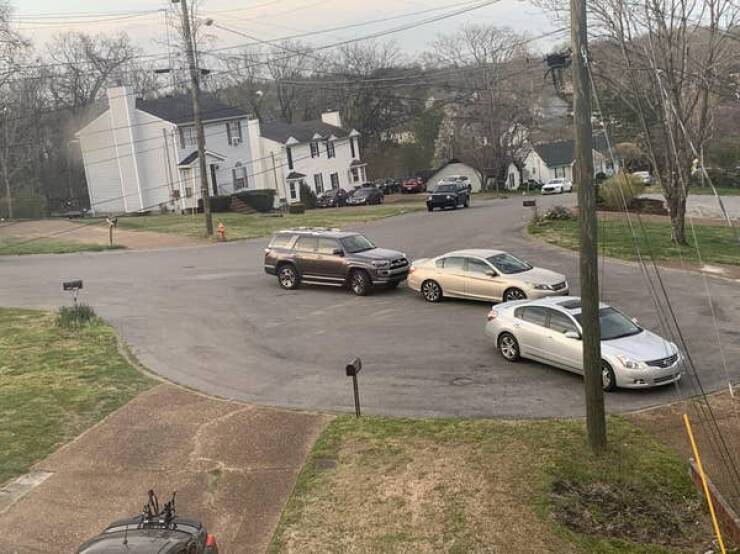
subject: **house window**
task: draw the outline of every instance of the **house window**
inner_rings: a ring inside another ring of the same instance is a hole
[[[339,187],[339,174],[337,173],[332,173],[330,176],[331,185],[332,189],[338,189]]]
[[[323,174],[319,173],[320,174],[314,174],[314,178],[315,190],[317,194],[321,194],[324,190],[323,181]]]
[[[242,166],[241,162],[237,162],[232,170],[233,187],[235,191],[242,189],[247,188],[248,184],[247,177],[247,172],[246,167]]]
[[[333,141],[327,141],[326,145],[327,147],[327,157],[330,158],[334,158],[335,156],[335,146]]]
[[[351,155],[352,158],[355,158],[356,154],[355,149],[354,137],[350,137],[349,142],[350,143]]]
[[[241,122],[237,120],[238,121],[230,121],[226,123],[227,136],[227,140],[229,144],[241,144],[243,141],[241,125]]]
[[[352,180],[353,182],[357,182],[360,180],[359,171],[357,167],[355,167],[351,169]]]
[[[194,125],[189,127],[179,127],[181,148],[197,145],[197,135]]]
[[[310,152],[311,158],[315,158],[320,156],[319,143],[317,142],[311,142],[310,145]]]
[[[288,168],[292,170],[294,167],[293,161],[292,152],[290,147],[286,147],[287,158],[288,162]]]
[[[290,196],[291,200],[295,200],[297,197],[296,189],[296,185],[295,181],[291,181],[289,182]]]

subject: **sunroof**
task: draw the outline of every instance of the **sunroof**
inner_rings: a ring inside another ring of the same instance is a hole
[[[581,301],[578,299],[569,299],[571,300],[566,300],[562,302],[558,303],[558,305],[567,309],[576,309],[581,308]]]

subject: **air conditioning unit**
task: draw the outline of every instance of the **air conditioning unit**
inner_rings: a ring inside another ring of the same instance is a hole
[[[240,143],[240,139],[237,137],[232,137],[231,142],[232,146],[238,146]]]

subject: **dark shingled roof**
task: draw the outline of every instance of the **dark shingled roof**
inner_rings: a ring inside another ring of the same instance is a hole
[[[136,108],[173,123],[178,124],[192,123],[194,119],[191,95],[179,95],[172,97],[164,97],[152,100],[136,99]],[[248,113],[241,109],[225,105],[213,97],[205,94],[200,96],[201,115],[203,121],[208,121],[238,117],[247,117]]]
[[[565,166],[571,165],[575,158],[575,144],[573,140],[550,143],[540,144],[534,146],[533,148],[542,159],[548,167]],[[603,153],[607,152],[607,144],[603,135],[594,135],[593,140],[594,150]]]
[[[314,134],[318,134],[323,138],[327,138],[332,135],[338,138],[343,138],[349,136],[349,131],[323,122],[319,120],[288,124],[280,122],[276,122],[260,123],[261,135],[266,138],[283,144],[291,137],[295,138],[299,143],[303,143],[312,142]]]
[[[303,174],[298,172],[292,172],[288,174],[287,179],[288,180],[294,180],[301,179],[306,177],[307,176]]]

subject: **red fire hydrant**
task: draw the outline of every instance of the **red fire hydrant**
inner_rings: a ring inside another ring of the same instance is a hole
[[[223,223],[222,222],[218,224],[217,232],[219,236],[219,241],[224,242],[225,240],[225,227]]]

